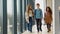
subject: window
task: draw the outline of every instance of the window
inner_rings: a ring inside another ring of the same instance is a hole
[[[3,34],[3,2],[4,1],[0,0],[0,34]]]
[[[7,34],[14,34],[14,0],[7,0]]]

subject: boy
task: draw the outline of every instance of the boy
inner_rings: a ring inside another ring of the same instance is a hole
[[[35,19],[37,23],[37,29],[39,33],[39,30],[42,31],[41,27],[42,23],[43,22],[41,22],[43,17],[42,10],[38,7],[40,7],[40,4],[39,3],[35,4],[37,5],[37,10],[36,8],[34,12],[35,14]]]

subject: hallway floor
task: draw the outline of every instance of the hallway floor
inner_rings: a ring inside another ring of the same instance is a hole
[[[42,32],[40,31],[39,33],[37,32],[37,28],[35,24],[32,28],[32,33],[29,32],[28,30],[21,34],[24,34],[53,34],[53,27],[52,29],[53,25],[51,28],[51,32],[48,33],[47,30],[46,25],[42,25]]]

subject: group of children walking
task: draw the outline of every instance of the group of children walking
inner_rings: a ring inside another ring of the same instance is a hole
[[[43,18],[47,26],[48,31],[46,32],[50,32],[51,30],[52,17],[52,11],[50,7],[46,7],[46,12],[44,14],[44,19],[43,16],[42,9],[38,8],[40,7],[40,4],[38,3],[36,4],[37,8],[36,10],[35,8],[34,12],[31,5],[28,5],[25,13],[26,22],[28,23],[27,26],[28,24],[28,29],[31,33],[32,31],[32,25],[34,18],[36,20],[37,28],[38,33],[40,31],[42,31],[42,27],[41,29],[42,24],[42,20]]]

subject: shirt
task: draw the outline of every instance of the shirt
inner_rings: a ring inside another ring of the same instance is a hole
[[[42,10],[40,9],[35,9],[34,13],[35,15],[35,19],[41,19],[43,17]]]

